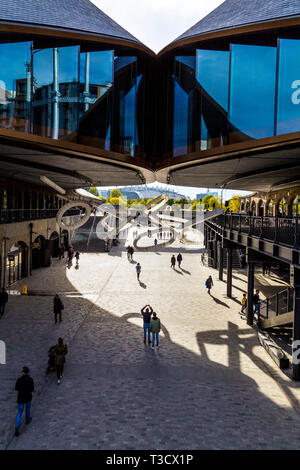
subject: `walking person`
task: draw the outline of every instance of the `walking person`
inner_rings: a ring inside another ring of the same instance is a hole
[[[147,305],[141,309],[141,314],[143,317],[144,338],[144,344],[146,344],[146,340],[147,334],[148,332],[148,342],[149,346],[151,344],[150,335],[150,327],[151,315],[153,314],[153,310],[151,306],[149,305]]]
[[[256,290],[254,295],[253,296],[253,302],[254,310],[253,315],[258,314],[258,318],[259,317],[260,309],[260,303],[259,290]]]
[[[59,321],[61,322],[62,320],[61,313],[64,308],[64,306],[58,294],[56,294],[53,300],[54,306],[55,323],[57,323],[57,315],[59,315]]]
[[[130,260],[133,261],[133,258],[134,250],[133,246],[130,246]]]
[[[179,253],[177,257],[177,261],[179,269],[181,267],[182,257],[181,253]]]
[[[5,307],[8,301],[8,294],[3,287],[2,290],[0,294],[0,316],[1,318],[4,314]]]
[[[208,294],[210,294],[210,291],[213,285],[213,280],[211,274],[206,281],[205,284],[205,285],[208,290]]]
[[[57,370],[57,384],[60,384],[61,379],[63,376],[63,372],[65,361],[65,357],[68,351],[67,349],[67,345],[61,337],[59,337],[58,340],[57,344],[55,346],[55,363]]]
[[[152,344],[151,349],[154,349],[155,340],[156,338],[156,345],[158,350],[159,348],[159,333],[161,328],[160,319],[157,317],[156,312],[153,312],[152,317],[150,321],[150,330],[152,333]]]
[[[127,250],[127,257],[129,261],[130,259],[130,247],[131,249],[130,245],[128,245]]]
[[[137,278],[139,282],[140,279],[141,267],[140,263],[137,263],[136,268]]]
[[[73,248],[74,247],[70,246],[68,252],[68,257],[69,263],[72,263],[72,261],[74,254]]]
[[[241,305],[241,313],[244,313],[244,311],[247,305],[246,293],[244,293],[242,298]]]
[[[155,246],[157,246],[158,242],[157,238],[155,238],[154,243]]]
[[[33,379],[29,375],[29,368],[25,365],[22,370],[22,376],[18,378],[17,383],[16,381],[15,389],[18,393],[17,397],[18,411],[16,419],[15,428],[15,436],[19,436],[19,430],[22,416],[24,408],[26,408],[26,412],[25,423],[28,424],[30,423],[32,419],[30,413],[32,397],[32,393],[34,390],[34,383]]]
[[[76,260],[76,265],[80,264],[79,263],[80,253],[77,249],[75,256]]]
[[[171,260],[171,266],[174,270],[175,268],[176,260],[175,255],[172,255]]]

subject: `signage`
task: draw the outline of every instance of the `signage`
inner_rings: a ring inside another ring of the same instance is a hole
[[[14,255],[8,255],[8,260],[10,261],[14,261],[15,257]]]

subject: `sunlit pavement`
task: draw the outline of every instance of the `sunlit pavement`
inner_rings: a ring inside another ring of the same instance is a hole
[[[7,366],[0,366],[1,389],[0,394],[2,418],[0,424],[1,448],[19,449],[298,449],[300,442],[300,387],[281,372],[258,343],[256,331],[247,326],[239,314],[240,304],[226,297],[226,284],[217,280],[217,272],[201,265],[200,253],[196,250],[186,253],[180,243],[157,252],[135,253],[133,263],[128,262],[125,249],[115,248],[108,254],[82,254],[79,269],[66,267],[66,260],[54,260],[52,268],[35,271],[27,283],[29,288],[44,296],[10,296],[8,309],[0,323],[0,338],[7,344]],[[23,426],[19,438],[12,437],[16,408],[15,380],[24,364],[29,366],[36,384],[36,391],[32,409],[33,422],[28,426]],[[162,321],[161,348],[153,351],[144,343],[140,309],[149,302]],[[69,348],[63,381],[57,386],[55,372],[45,375],[47,351],[56,341],[58,336],[64,336]],[[61,324],[54,325],[52,309],[52,293],[61,292],[65,307]],[[173,251],[176,256],[180,249],[183,256],[182,269],[169,267]],[[204,284],[208,274],[213,274],[214,286],[209,297]],[[142,270],[139,284],[136,277],[135,262],[141,262]],[[242,292],[234,287],[233,294],[239,299]],[[242,282],[235,279],[234,285],[241,288]]]

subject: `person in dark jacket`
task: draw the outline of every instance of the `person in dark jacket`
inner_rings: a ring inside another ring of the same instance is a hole
[[[211,274],[207,279],[205,283],[206,288],[208,289],[208,294],[210,294],[210,291],[213,285],[213,280]]]
[[[30,423],[32,419],[30,415],[30,411],[32,398],[32,393],[34,390],[34,384],[33,380],[29,375],[29,368],[25,365],[22,370],[22,376],[16,381],[15,389],[18,393],[17,399],[18,407],[18,413],[16,418],[15,431],[15,436],[19,436],[19,429],[21,422],[22,414],[25,407],[26,407],[26,416],[25,420],[26,424]]]
[[[182,257],[181,253],[180,252],[177,256],[177,261],[179,269],[181,267]]]
[[[57,370],[57,384],[60,384],[60,381],[63,375],[63,370],[65,361],[65,357],[68,351],[67,349],[67,345],[61,337],[57,339],[59,340],[55,346],[55,363]]]
[[[144,337],[144,342],[146,345],[146,341],[147,331],[148,333],[148,344],[152,343],[151,342],[150,337],[150,326],[151,316],[153,312],[153,310],[151,306],[149,305],[147,305],[141,309],[141,314],[143,317]]]
[[[3,288],[0,294],[0,317],[2,317],[3,316],[6,304],[8,301],[8,295],[4,288]]]
[[[64,307],[62,302],[57,293],[54,298],[54,309],[55,319],[55,323],[57,323],[57,315],[59,315],[59,319],[60,323],[62,321],[61,312],[62,311]]]
[[[176,259],[174,255],[172,255],[171,260],[171,266],[174,270],[175,269]]]
[[[260,303],[259,290],[256,290],[254,295],[253,296],[253,302],[254,310],[253,314],[255,315],[257,312],[258,316],[260,312]]]

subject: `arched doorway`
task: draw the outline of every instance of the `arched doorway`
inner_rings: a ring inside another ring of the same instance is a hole
[[[66,251],[67,249],[68,251],[69,245],[69,234],[67,230],[63,230],[62,234],[62,238],[61,240],[64,245]]]
[[[45,249],[46,247],[45,238],[41,235],[34,240],[32,250],[32,269],[37,269],[41,267],[44,267],[45,263]]]
[[[264,202],[261,200],[260,200],[257,205],[258,211],[258,216],[262,217],[263,215],[264,217]]]
[[[292,213],[293,217],[298,217],[300,214],[300,197],[297,195],[292,202]]]
[[[271,199],[267,201],[266,208],[266,215],[269,216],[274,216],[274,201]]]
[[[53,257],[58,257],[59,251],[59,236],[57,232],[55,231],[51,234],[49,242],[50,241],[49,247],[50,249],[50,256]]]
[[[288,213],[288,205],[286,200],[284,197],[279,201],[278,206],[278,215],[283,217],[287,217]]]
[[[9,251],[7,256],[6,269],[6,285],[9,286],[13,284],[17,281],[27,276],[28,272],[28,248],[26,243],[22,241],[19,241],[12,245]]]
[[[250,208],[251,211],[253,216],[254,216],[258,215],[256,213],[256,209],[257,207],[255,201],[252,201]]]

